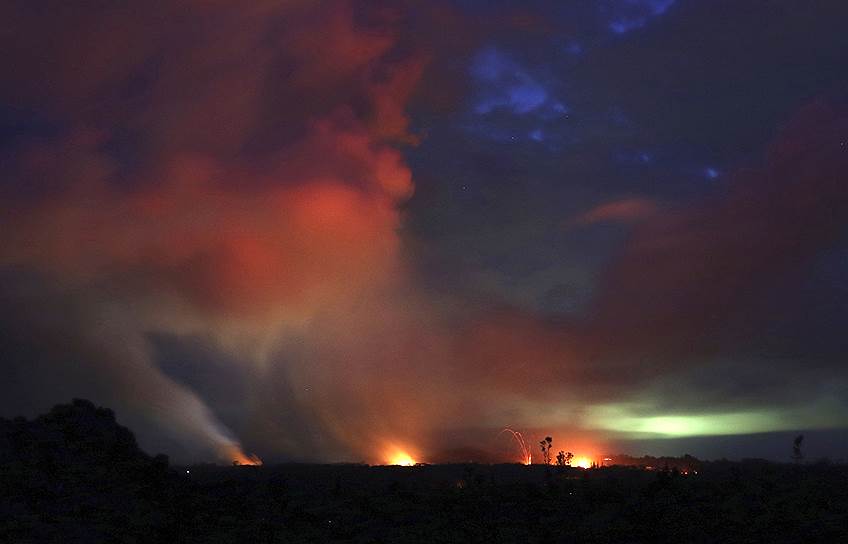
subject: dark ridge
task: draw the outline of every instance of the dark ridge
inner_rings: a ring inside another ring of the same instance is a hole
[[[167,456],[152,457],[140,450],[131,431],[116,422],[113,412],[79,399],[34,419],[0,420],[0,542],[20,543],[67,542],[201,543],[326,542],[465,542],[582,542],[673,543],[756,542],[784,543],[848,542],[848,466],[826,462],[781,464],[763,460],[703,462],[691,457],[674,458],[609,458],[618,464],[585,470],[566,466],[503,464],[437,464],[409,467],[350,464],[323,465],[295,464],[241,468],[208,464],[169,468]]]

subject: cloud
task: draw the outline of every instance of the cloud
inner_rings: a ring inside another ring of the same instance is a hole
[[[518,115],[528,114],[545,105],[549,98],[549,93],[546,89],[515,62],[496,49],[492,48],[487,48],[478,53],[471,67],[471,73],[478,80],[478,84],[481,89],[479,98],[474,105],[474,111],[478,114],[487,114],[502,108]]]
[[[644,219],[654,214],[657,210],[657,206],[655,202],[649,199],[637,198],[630,198],[626,199],[616,200],[599,205],[579,215],[574,221],[580,225],[590,225],[600,223],[630,223]]]
[[[763,332],[763,302],[845,230],[845,111],[822,102],[803,110],[776,141],[764,166],[751,170],[721,169],[728,192],[660,210],[650,197],[616,199],[595,190],[574,202],[527,180],[510,156],[472,155],[477,171],[507,187],[502,193],[475,178],[463,182],[480,217],[472,217],[452,193],[436,210],[427,228],[446,233],[465,261],[517,261],[502,274],[510,289],[524,270],[545,268],[542,294],[557,284],[567,307],[575,283],[595,295],[567,318],[494,302],[477,275],[463,282],[460,267],[444,266],[444,291],[423,282],[415,255],[428,241],[409,227],[421,210],[408,202],[417,189],[403,151],[422,139],[410,129],[407,104],[451,110],[461,103],[467,69],[436,71],[438,85],[419,87],[432,49],[441,27],[417,20],[405,10],[361,2],[252,2],[248,6],[185,0],[148,5],[130,2],[113,5],[10,2],[1,7],[4,83],[0,96],[13,107],[48,121],[54,131],[11,138],[13,151],[2,155],[8,176],[0,183],[1,353],[13,357],[15,396],[2,409],[36,411],[73,396],[89,396],[131,420],[144,441],[196,459],[231,447],[236,440],[278,458],[380,460],[380,445],[390,440],[427,452],[447,449],[446,436],[513,423],[578,427],[589,406],[611,404],[647,385],[680,383],[705,387],[696,368],[737,347],[743,332]],[[484,96],[492,115],[503,109],[533,121],[548,109],[566,111],[550,98],[560,91],[523,63],[494,55],[478,65],[480,78],[501,87]],[[563,258],[562,239],[548,237],[564,216],[583,226],[615,221],[630,225],[620,251],[607,260],[599,282],[576,265],[547,262]],[[608,154],[587,143],[566,160],[534,164],[530,172],[562,182],[561,171],[579,180],[612,177]],[[720,404],[758,395],[717,384],[708,393]],[[452,37],[463,56],[479,50],[486,29],[476,28],[474,37]],[[446,167],[455,181],[455,140],[446,140]],[[460,29],[461,16],[436,9],[439,18]],[[455,230],[442,216],[456,205]],[[486,240],[474,229],[496,223]],[[639,12],[669,3],[638,3]],[[544,124],[545,141],[557,138]]]
[[[832,402],[844,397],[839,358],[821,360],[811,353],[800,356],[766,349],[776,312],[792,311],[782,306],[798,277],[807,275],[816,258],[842,240],[848,226],[848,193],[841,182],[848,170],[848,157],[841,143],[848,128],[848,114],[841,105],[820,101],[803,108],[775,139],[763,164],[729,174],[730,188],[707,199],[655,210],[636,224],[599,279],[583,316],[548,318],[515,308],[487,309],[465,321],[457,358],[471,368],[486,369],[474,383],[478,398],[499,398],[500,405],[487,408],[477,403],[469,412],[493,425],[497,421],[576,426],[582,410],[625,400],[648,401],[655,410],[644,417],[659,417],[666,411],[684,415],[707,408],[720,413],[771,411],[775,406],[804,415],[803,403]],[[613,206],[590,217],[599,220],[630,218],[629,206]]]
[[[132,426],[146,446],[187,459],[238,450],[238,440],[218,422],[212,412],[194,392],[168,379],[158,372],[151,358],[149,346],[130,312],[90,292],[84,298],[79,290],[61,291],[27,273],[4,271],[0,287],[0,351],[3,355],[3,369],[7,374],[1,408],[4,414],[17,415],[43,412],[59,400],[76,394],[97,399],[117,408],[121,420]]]
[[[411,192],[410,172],[391,148],[371,150],[366,132],[339,131],[328,123],[316,123],[288,156],[281,156],[279,170],[265,172],[266,181],[238,164],[228,165],[211,156],[181,153],[163,159],[137,188],[127,190],[105,180],[94,171],[80,172],[84,181],[23,211],[11,211],[6,221],[7,233],[2,255],[6,263],[37,267],[69,280],[96,281],[106,277],[130,283],[138,290],[173,291],[198,308],[260,312],[269,304],[282,304],[296,308],[336,285],[378,280],[381,272],[390,269],[397,245],[394,230],[399,223],[395,204]],[[106,159],[83,147],[74,158],[87,152],[94,167]],[[63,163],[57,150],[48,152],[44,161]]]
[[[603,331],[598,341],[616,346],[607,350],[633,356],[654,349],[668,357],[716,347],[729,328],[745,326],[745,331],[766,316],[743,315],[756,309],[758,301],[770,296],[789,275],[803,270],[819,252],[836,244],[845,231],[848,195],[841,181],[848,170],[848,157],[840,143],[848,127],[848,116],[841,106],[819,101],[801,110],[773,143],[764,166],[734,173],[729,194],[673,211],[667,211],[636,227],[629,242],[601,280],[594,315],[595,328]]]
[[[6,269],[24,270],[44,284],[57,307],[72,294],[81,312],[58,337],[72,355],[79,343],[94,360],[99,385],[85,390],[111,399],[132,414],[150,411],[132,400],[156,392],[157,402],[190,403],[204,421],[193,428],[227,452],[231,439],[199,397],[158,370],[148,334],[201,336],[226,351],[237,352],[246,373],[270,372],[268,359],[281,335],[294,334],[323,309],[403,281],[403,264],[399,257],[400,206],[413,192],[412,176],[396,145],[415,142],[403,109],[423,69],[423,57],[397,37],[401,13],[356,2],[260,2],[236,8],[223,3],[167,2],[148,7],[131,2],[103,9],[93,4],[69,10],[60,1],[38,9],[25,2],[4,3],[2,43],[8,52],[3,97],[19,108],[48,116],[59,127],[56,135],[16,142],[17,152],[10,159],[10,178],[3,185],[1,262]],[[135,356],[109,352],[109,341],[88,341],[112,315],[122,316],[117,334],[139,347]],[[32,331],[46,326],[38,313],[28,314]],[[9,291],[21,290],[19,279],[8,278]]]
[[[669,8],[673,6],[676,0],[626,0],[623,2],[618,2],[612,6],[613,18],[609,25],[610,30],[617,34],[622,34],[644,26],[653,18],[663,15]]]

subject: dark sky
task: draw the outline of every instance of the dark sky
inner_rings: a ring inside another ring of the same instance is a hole
[[[848,457],[848,371],[845,364],[848,292],[848,5],[840,1],[737,0],[361,1],[141,2],[14,0],[0,5],[0,364],[0,416],[31,415],[77,396],[113,407],[149,451],[164,451],[181,460],[230,459],[244,449],[268,459],[389,461],[397,451],[430,461],[462,447],[515,457],[502,427],[521,429],[528,438],[552,434],[559,445],[586,456],[618,452],[788,459],[793,435],[806,432],[811,455]]]

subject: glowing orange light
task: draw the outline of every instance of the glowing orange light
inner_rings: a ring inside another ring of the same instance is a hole
[[[589,458],[585,457],[577,457],[573,462],[573,466],[586,469],[591,468],[593,462]]]
[[[233,460],[234,464],[240,465],[261,466],[263,463],[261,459],[254,454],[240,454]]]
[[[224,459],[228,458],[232,461],[233,465],[240,465],[259,466],[263,464],[262,460],[254,454],[245,454],[237,444],[230,444],[225,449],[222,456]]]
[[[405,452],[399,450],[391,455],[388,464],[392,465],[407,466],[413,466],[417,463],[410,455]]]
[[[399,445],[395,443],[384,444],[383,455],[382,453],[383,462],[388,465],[407,466],[413,466],[417,463],[414,450],[404,445]]]

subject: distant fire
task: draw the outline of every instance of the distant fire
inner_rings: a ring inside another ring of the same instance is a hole
[[[394,445],[387,447],[384,456],[384,461],[387,465],[408,466],[414,466],[417,462],[413,455],[406,449]]]
[[[407,454],[403,452],[399,452],[390,459],[389,464],[394,465],[407,466],[411,466],[415,465],[416,461],[412,457]]]
[[[261,466],[263,463],[261,459],[257,455],[253,454],[248,455],[246,454],[242,454],[233,460],[234,464],[240,465]]]
[[[245,454],[238,445],[234,444],[226,448],[224,455],[225,458],[229,458],[233,465],[261,466],[263,463],[261,459],[255,454]]]
[[[578,457],[573,460],[573,466],[585,469],[591,468],[593,464],[592,460],[587,457]]]

